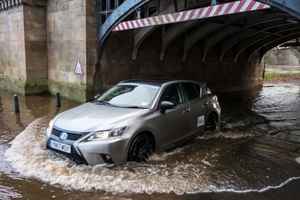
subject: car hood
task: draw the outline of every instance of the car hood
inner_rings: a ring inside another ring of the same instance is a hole
[[[106,130],[111,128],[118,123],[120,123],[133,118],[137,117],[146,113],[149,109],[141,109],[125,108],[115,107],[107,105],[101,105],[94,103],[87,103],[69,110],[62,113],[56,118],[54,123],[54,127],[64,130],[74,132],[89,132],[101,130]]]

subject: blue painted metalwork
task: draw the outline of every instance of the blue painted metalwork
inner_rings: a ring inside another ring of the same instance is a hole
[[[112,14],[111,14],[100,28],[98,36],[98,40],[100,44],[101,47],[115,26],[123,20],[132,13],[138,8],[147,3],[151,1],[152,0],[125,0],[119,7],[114,10]],[[300,1],[298,0],[257,0],[257,1],[270,5],[286,12],[300,19]],[[212,3],[216,2],[217,4],[217,0],[212,0]]]
[[[99,41],[101,46],[102,46],[104,42],[114,27],[121,21],[136,10],[137,8],[152,0],[125,0],[119,7],[115,9],[111,15],[109,16],[101,27],[99,33],[98,37],[98,41]]]
[[[216,5],[217,4],[217,0],[211,0],[211,5]]]
[[[268,4],[279,9],[287,12],[297,18],[300,19],[300,1],[298,0],[257,0],[257,1]]]

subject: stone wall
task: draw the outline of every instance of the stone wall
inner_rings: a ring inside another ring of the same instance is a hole
[[[26,71],[27,79],[25,87],[25,92],[33,94],[37,93],[46,92],[48,89],[47,81],[48,77],[48,68],[47,57],[48,59],[47,50],[47,33],[46,18],[47,14],[46,9],[47,1],[43,0],[28,2],[23,8],[24,17],[25,21],[24,23],[25,33],[25,41],[26,63]]]
[[[87,0],[48,0],[48,15],[47,19],[48,29],[48,74],[49,88],[51,93],[59,92],[64,96],[77,100],[84,100],[88,98],[89,89],[91,85],[93,69],[96,61],[96,27],[93,3],[93,1]],[[78,62],[82,65],[83,75],[79,75],[75,74],[75,67]]]
[[[0,2],[0,88],[9,90],[25,94],[32,94],[50,91],[52,93],[60,92],[62,96],[79,101],[85,101],[89,96],[93,83],[93,75],[96,62],[96,32],[95,1],[87,0],[23,0],[13,1],[15,4],[8,3],[6,7],[1,10],[2,0]],[[75,67],[78,62],[81,64],[83,73],[82,75],[75,74]]]
[[[22,93],[25,93],[26,71],[26,63],[25,46],[24,23],[23,7],[19,6],[11,9],[0,12],[0,62],[0,88],[4,89],[8,89]]]
[[[1,44],[0,53],[0,88],[6,89],[24,94],[30,94],[39,93],[47,91],[47,57],[46,34],[46,0],[29,1],[24,1],[24,5],[19,5],[0,12],[0,46]]]

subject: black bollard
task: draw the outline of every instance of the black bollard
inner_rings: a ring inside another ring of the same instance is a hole
[[[61,107],[61,100],[60,93],[56,93],[56,107],[59,108]]]
[[[13,98],[14,110],[15,113],[20,113],[20,112],[19,97],[16,95],[15,94]]]

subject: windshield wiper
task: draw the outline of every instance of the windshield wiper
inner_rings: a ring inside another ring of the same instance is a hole
[[[96,100],[95,102],[100,105],[108,105],[114,107],[126,108],[141,109],[147,109],[146,107],[138,106],[125,106],[112,104],[106,101],[100,100]]]
[[[148,109],[146,107],[138,106],[119,106],[123,108],[127,108],[140,109]]]
[[[109,103],[109,102],[101,100],[97,100],[95,101],[97,104],[104,105],[111,105],[109,106],[113,105]]]

